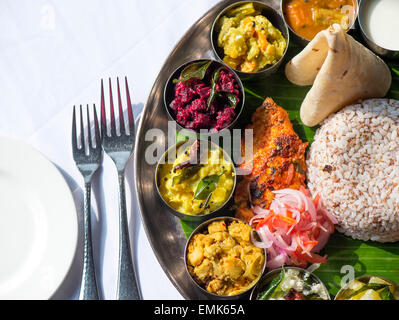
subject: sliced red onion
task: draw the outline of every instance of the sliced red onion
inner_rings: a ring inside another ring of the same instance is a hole
[[[253,244],[257,247],[261,248],[266,249],[270,248],[273,244],[272,242],[268,241],[267,237],[266,236],[262,237],[260,234],[260,232],[258,232],[258,234],[262,241],[258,241],[255,239],[254,232],[256,231],[252,232],[251,233],[251,240]]]
[[[258,206],[254,206],[256,207],[252,207],[253,214],[254,212],[257,215],[261,215],[270,213],[269,212],[269,210],[264,209]]]
[[[274,257],[270,260],[268,260],[268,264],[267,265],[269,270],[272,270],[278,268],[282,266],[286,263],[287,259],[287,255],[285,252],[281,252],[280,254]]]
[[[337,224],[338,222],[338,221],[328,210],[323,207],[322,207],[320,211],[326,216],[330,219],[333,224]]]
[[[310,198],[306,197],[306,212],[307,210],[310,214],[312,218],[312,221],[316,221],[317,217],[317,212],[315,206],[313,202]]]
[[[290,251],[292,252],[296,250],[297,248],[297,243],[293,236],[292,238],[291,236],[291,244],[289,245],[283,240],[281,235],[279,234],[277,234],[276,237],[280,242],[280,243],[285,245],[285,247],[281,249],[284,249],[286,251]]]
[[[323,249],[326,244],[327,243],[330,236],[330,233],[328,232],[320,232],[320,234],[318,238],[317,237],[318,244],[313,247],[311,251],[311,252],[316,253]]]
[[[320,224],[318,225],[321,230],[326,233],[330,233],[329,232],[322,224]]]
[[[297,201],[298,205],[301,204],[301,208],[305,206],[306,202],[306,198],[305,197],[302,193],[297,190],[291,189],[283,189],[281,190],[273,191],[279,198],[283,196],[284,195],[291,195],[295,197]]]
[[[287,227],[272,227],[272,232],[268,224],[265,224],[257,230],[261,241],[256,241],[251,233],[251,238],[256,246],[266,249],[268,260],[267,265],[269,269],[273,269],[297,260],[297,257],[293,260],[293,254],[299,247],[304,254],[317,253],[324,247],[333,231],[333,227],[331,223],[337,223],[337,219],[323,207],[321,197],[316,206],[308,190],[303,188],[301,191],[290,189],[286,189],[274,191],[275,197],[270,206],[269,210],[264,209],[257,206],[252,208],[255,215],[250,222],[251,225],[267,217],[271,214],[289,217],[289,210],[292,217],[296,222],[287,229]],[[309,251],[310,245],[305,246],[302,242],[309,237],[319,242]],[[316,230],[319,227],[320,232],[316,240],[314,234],[312,229]],[[306,231],[308,235],[301,233]]]

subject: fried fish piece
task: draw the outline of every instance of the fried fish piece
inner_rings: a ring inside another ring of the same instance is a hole
[[[259,108],[255,112],[252,117],[252,124],[246,128],[253,129],[253,158],[251,163],[247,161],[240,165],[241,168],[250,168],[252,163],[252,170],[248,175],[243,176],[241,181],[237,185],[234,199],[237,207],[236,216],[244,221],[248,221],[254,216],[250,206],[258,206],[267,210],[275,196],[272,191],[286,188],[297,189],[305,185],[305,174],[306,170],[305,155],[305,151],[308,143],[303,143],[293,129],[292,124],[286,111],[275,103],[272,98],[267,98]],[[241,150],[244,152],[245,148],[244,140],[242,140]]]

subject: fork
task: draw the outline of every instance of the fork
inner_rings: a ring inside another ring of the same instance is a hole
[[[125,78],[126,98],[127,102],[128,124],[129,133],[127,132],[123,114],[119,83],[119,78],[117,78],[117,86],[119,113],[120,135],[117,134],[116,129],[111,82],[109,78],[110,111],[110,136],[107,132],[107,124],[104,95],[103,80],[101,80],[101,117],[102,145],[104,150],[114,162],[118,172],[119,188],[119,251],[117,299],[122,300],[141,300],[141,295],[135,271],[136,270],[135,261],[131,255],[130,240],[129,235],[127,214],[125,192],[125,171],[126,165],[133,151],[135,143],[135,127],[128,85],[126,76]]]
[[[87,104],[87,128],[86,135],[87,141],[85,138],[85,132],[83,124],[83,118],[82,105],[80,105],[80,137],[79,141],[80,147],[78,146],[75,105],[73,109],[72,132],[72,141],[73,157],[77,167],[83,176],[85,185],[84,208],[84,217],[83,221],[84,227],[84,237],[83,268],[79,298],[81,300],[98,300],[99,298],[93,255],[91,231],[91,181],[94,174],[100,166],[102,153],[100,134],[98,124],[98,120],[95,105],[93,105],[94,121],[94,136],[95,144],[93,144],[91,133],[90,124],[89,107]]]

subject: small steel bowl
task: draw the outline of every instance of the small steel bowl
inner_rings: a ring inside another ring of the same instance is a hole
[[[301,36],[294,31],[289,24],[286,19],[284,9],[287,0],[281,0],[280,5],[280,9],[284,20],[288,27],[291,38],[297,43],[302,46],[306,46],[311,40],[309,40]],[[356,12],[355,17],[352,24],[348,30],[348,31],[353,28],[354,28],[357,17],[359,11],[358,9],[359,7],[358,0],[354,0],[356,1]]]
[[[253,289],[250,296],[250,300],[257,300],[257,297],[263,287],[270,282],[279,275],[282,270],[282,268],[278,268],[273,270],[269,272],[263,277],[261,279],[258,283]],[[314,280],[322,285],[326,293],[328,298],[327,300],[331,300],[331,298],[327,288],[323,282],[314,274],[313,273],[306,270],[298,267],[287,266],[283,268],[286,270],[291,269],[295,269],[300,271],[303,272],[309,273],[310,275]]]
[[[204,222],[195,229],[191,234],[186,243],[184,254],[184,259],[186,271],[195,286],[200,290],[208,297],[213,300],[235,300],[242,299],[246,298],[247,300],[251,291],[257,284],[260,279],[266,268],[266,260],[267,256],[265,248],[264,251],[264,263],[261,274],[258,279],[258,280],[253,286],[242,292],[238,294],[230,296],[223,296],[208,292],[205,288],[195,281],[188,269],[187,255],[190,242],[194,235],[205,231],[210,223],[220,220],[225,220],[226,224],[230,223],[234,221],[239,221],[248,224],[243,221],[239,219],[233,217],[227,216],[223,216],[208,220]],[[256,232],[255,230],[252,232]]]
[[[219,131],[210,132],[209,136],[220,134],[224,131],[234,127],[238,120],[241,114],[244,107],[245,100],[245,96],[244,87],[240,79],[235,71],[225,64],[215,60],[209,59],[199,59],[186,62],[173,71],[173,72],[168,79],[164,88],[164,105],[166,109],[169,119],[175,122],[177,127],[179,131],[183,129],[193,131],[191,132],[199,133],[199,132],[184,128],[184,127],[177,122],[172,110],[168,107],[175,97],[174,89],[175,85],[173,82],[174,79],[178,79],[182,70],[190,64],[203,61],[213,61],[209,68],[214,68],[215,70],[220,67],[223,67],[233,74],[234,78],[237,82],[239,86],[240,95],[239,96],[240,101],[236,107],[235,106],[236,115],[235,119],[226,127]]]
[[[387,282],[392,284],[395,288],[395,292],[398,296],[399,294],[399,285],[393,281],[387,278],[381,276],[369,275],[365,275],[356,278],[352,280],[346,285],[339,290],[336,295],[334,299],[335,300],[341,300],[339,298],[345,290],[347,290],[350,283],[356,280],[363,282],[366,281],[368,282],[369,281],[371,277],[376,277],[381,279]]]
[[[362,0],[360,4],[359,11],[358,19],[360,30],[362,37],[367,45],[372,51],[381,56],[385,58],[392,59],[399,59],[399,50],[394,50],[385,48],[379,45],[373,41],[368,33],[365,25],[367,18],[367,14],[368,10],[371,10],[370,7],[374,1],[372,0]],[[390,32],[395,30],[386,30],[386,32]]]
[[[171,213],[180,219],[191,222],[202,222],[208,219],[215,217],[220,216],[224,214],[226,209],[232,204],[233,200],[233,196],[236,184],[236,169],[233,162],[227,152],[213,142],[209,141],[199,140],[204,143],[208,143],[208,148],[218,148],[222,150],[225,158],[233,165],[234,179],[233,187],[229,196],[223,205],[215,210],[206,214],[202,215],[191,215],[180,212],[176,210],[171,206],[167,202],[162,196],[160,192],[159,187],[161,177],[159,175],[159,169],[164,163],[168,163],[169,155],[170,151],[174,151],[173,154],[178,154],[180,147],[188,141],[181,141],[177,143],[167,150],[160,159],[157,164],[155,172],[155,183],[157,192],[159,197],[162,201],[163,206],[165,210]],[[174,161],[173,157],[170,161]],[[181,149],[180,152],[184,152]]]
[[[235,72],[239,75],[241,79],[247,81],[264,79],[278,70],[283,61],[288,49],[290,39],[289,35],[288,28],[283,18],[280,13],[268,5],[262,2],[256,1],[240,1],[228,6],[219,13],[213,23],[211,28],[210,35],[211,42],[213,51],[215,55],[219,61],[223,61],[224,53],[223,48],[219,47],[217,43],[218,34],[220,30],[217,29],[218,23],[222,16],[226,14],[227,11],[233,8],[250,2],[254,3],[255,8],[260,10],[262,15],[266,17],[272,24],[276,28],[281,32],[283,36],[286,40],[287,45],[283,55],[278,62],[273,65],[267,67],[257,72],[252,73],[248,73],[235,70]]]

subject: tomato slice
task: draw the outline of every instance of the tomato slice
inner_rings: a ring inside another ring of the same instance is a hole
[[[302,259],[308,262],[313,263],[323,263],[327,262],[327,259],[317,254],[310,252],[303,254],[297,251],[294,253],[299,256]]]
[[[305,246],[305,249],[303,253],[307,253],[311,251],[315,245],[316,246],[318,243],[319,242],[315,240],[313,241],[303,241],[303,245]]]
[[[314,240],[312,241],[303,241],[303,244],[306,245],[313,245],[314,246],[318,244],[318,241]]]
[[[320,202],[321,198],[320,194],[317,194],[313,200],[313,202],[316,208],[318,208],[319,200]]]
[[[331,234],[334,233],[335,229],[335,225],[334,224],[327,215],[326,217],[325,215],[325,219],[328,223],[330,227],[329,230],[329,231]]]
[[[278,218],[279,219],[289,224],[289,225],[293,225],[297,223],[297,221],[296,220],[286,216],[281,216],[279,215],[277,216]]]
[[[298,256],[299,255],[295,252],[294,251],[290,258],[293,264],[298,267],[305,268],[307,267],[307,261]]]
[[[257,223],[256,227],[254,228],[257,230],[263,226],[267,224],[268,224],[269,220],[274,217],[274,212],[272,211],[270,211],[268,217],[267,215],[264,219]]]
[[[272,226],[274,229],[283,228],[287,229],[293,225],[297,224],[296,220],[293,219],[288,217],[279,215],[275,215],[272,220]]]

